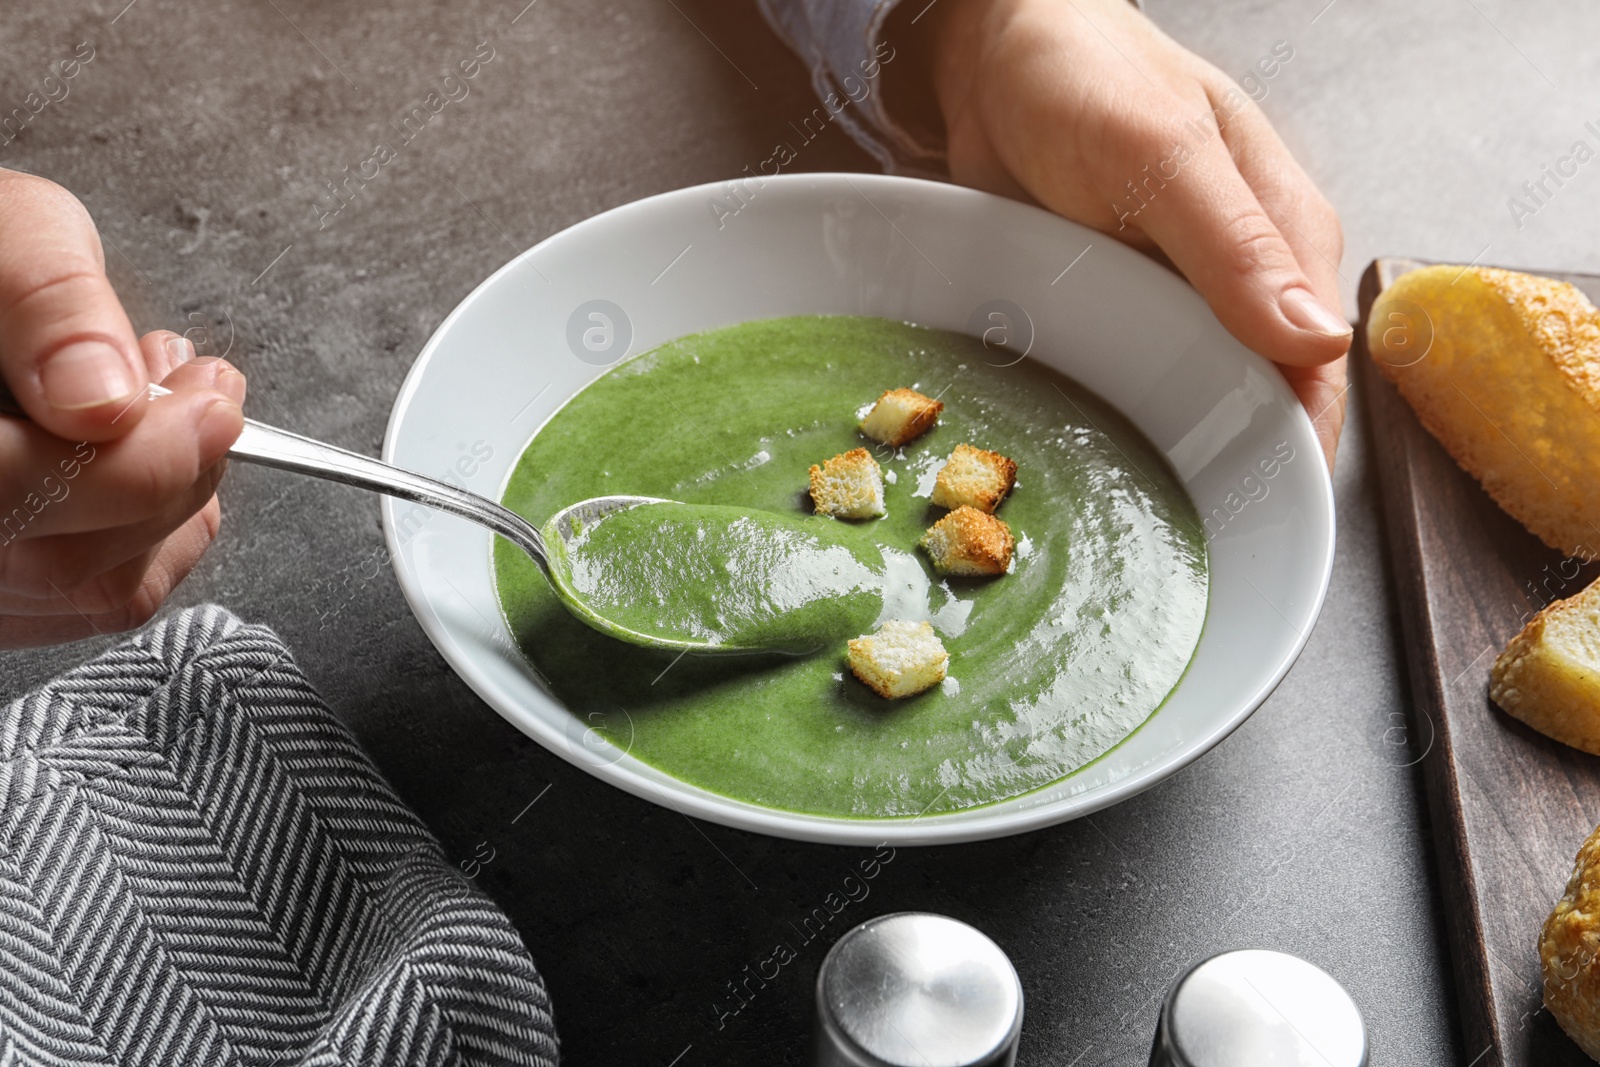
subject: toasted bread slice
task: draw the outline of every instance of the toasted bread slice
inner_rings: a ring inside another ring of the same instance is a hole
[[[921,435],[933,426],[944,406],[941,402],[908,388],[898,388],[884,392],[859,426],[862,433],[874,440],[892,447],[898,447]]]
[[[1600,1059],[1600,956],[1595,947],[1600,944],[1600,830],[1595,830],[1581,846],[1565,891],[1544,923],[1538,947],[1544,984],[1544,1003],[1564,1031],[1592,1058]]]
[[[1505,270],[1436,266],[1405,273],[1380,295],[1369,318],[1367,340],[1373,359],[1459,464],[1478,479],[1500,506],[1553,548],[1588,560],[1600,556],[1600,313],[1576,288],[1561,282]]]
[[[882,697],[892,699],[914,695],[939,684],[945,679],[949,656],[929,622],[885,621],[876,633],[848,641],[848,663],[855,676]]]
[[[1008,525],[994,516],[969,506],[962,506],[946,515],[927,530],[920,544],[941,574],[964,576],[1000,575],[1006,572],[1010,565],[1015,542]]]
[[[833,457],[820,466],[814,465],[809,469],[809,486],[815,512],[843,519],[863,519],[885,515],[882,469],[866,449],[858,448]]]
[[[1600,754],[1600,582],[1570,598],[1553,603],[1533,617],[1496,660],[1491,672],[1490,697],[1505,711],[1552,738],[1591,753]]]
[[[992,514],[1015,484],[1016,463],[1000,453],[979,449],[964,443],[955,448],[944,467],[938,472],[931,498],[932,503],[952,509],[968,506]]]

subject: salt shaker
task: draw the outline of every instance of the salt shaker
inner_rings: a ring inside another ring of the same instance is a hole
[[[1150,1059],[1150,1067],[1304,1067],[1368,1067],[1368,1037],[1359,1010],[1343,987],[1321,969],[1292,955],[1268,950],[1239,950],[1216,955],[1194,966],[1175,983],[1163,1006]]]
[[[938,914],[906,912],[880,916],[853,928],[836,943],[823,961],[817,984],[817,1022],[812,1063],[819,1067],[1013,1067],[1023,1014],[1022,990],[1017,974],[1004,952],[991,939],[967,924]]]

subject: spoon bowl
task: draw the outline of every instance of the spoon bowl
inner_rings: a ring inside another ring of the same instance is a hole
[[[810,655],[892,618],[926,618],[929,586],[921,565],[906,551],[879,543],[871,530],[823,517],[724,505],[696,505],[642,496],[607,496],[581,501],[554,514],[542,529],[548,560],[545,576],[568,611],[601,633],[633,644],[685,653]]]
[[[600,613],[574,584],[568,564],[567,549],[581,536],[609,515],[641,505],[666,502],[663,498],[617,495],[586,499],[562,509],[549,518],[542,529],[546,555],[540,562],[546,578],[567,610],[589,626],[605,634],[634,645],[680,652],[729,652],[729,648],[701,640],[675,639],[643,633],[628,627]]]

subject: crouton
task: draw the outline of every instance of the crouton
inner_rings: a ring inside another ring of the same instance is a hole
[[[809,468],[810,493],[816,513],[844,519],[863,519],[885,515],[882,472],[877,462],[865,448],[858,448],[833,457],[820,466],[814,465]]]
[[[1600,525],[1600,313],[1580,291],[1567,283],[1499,269],[1434,266],[1403,273],[1379,297],[1367,325],[1367,346],[1380,371],[1395,384],[1423,424],[1502,507],[1548,545],[1589,560],[1600,555],[1594,532]]]
[[[1568,599],[1555,602],[1537,614],[1509,644],[1491,669],[1490,696],[1503,710],[1550,737],[1587,752],[1600,754],[1600,582]]]
[[[883,393],[859,426],[861,432],[871,439],[892,447],[898,447],[921,435],[933,426],[945,405],[910,388],[898,388]]]
[[[856,677],[883,698],[890,699],[912,696],[939,684],[945,679],[949,656],[929,622],[885,621],[876,633],[848,641],[848,663]]]
[[[970,506],[962,506],[949,513],[927,530],[920,544],[941,574],[963,576],[996,575],[1005,573],[1009,567],[1015,543],[1012,533],[1004,521]]]
[[[992,514],[1014,485],[1017,467],[1014,461],[997,452],[982,450],[967,444],[960,444],[953,451],[944,467],[938,473],[931,499],[934,504],[952,509],[968,506]]]

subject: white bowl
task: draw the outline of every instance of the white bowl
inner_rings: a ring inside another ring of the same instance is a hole
[[[458,306],[424,347],[396,400],[384,446],[385,460],[498,498],[525,444],[559,406],[616,360],[686,334],[755,319],[813,312],[874,316],[969,332],[1003,325],[1013,346],[1079,380],[1125,413],[1168,457],[1205,520],[1211,558],[1211,595],[1204,631],[1190,668],[1163,708],[1124,742],[1079,772],[1036,792],[984,807],[920,818],[865,820],[788,813],[722,797],[655,770],[593,732],[545,691],[513,642],[496,600],[488,531],[448,515],[385,498],[385,533],[401,587],[424,630],[466,682],[507,720],[553,752],[624,790],[702,819],[788,838],[838,843],[906,845],[971,840],[1017,833],[1091,813],[1148,788],[1202,755],[1244,721],[1280,681],[1304,645],[1324,598],[1334,554],[1332,489],[1310,421],[1274,367],[1233,340],[1184,281],[1106,236],[1023,204],[955,186],[889,176],[792,175],[679,190],[614,209],[549,238],[500,269]]]

